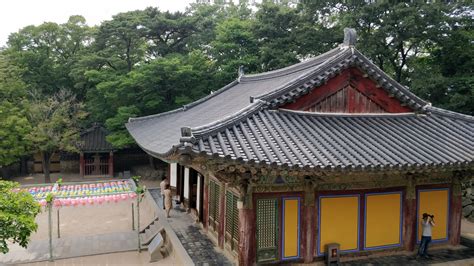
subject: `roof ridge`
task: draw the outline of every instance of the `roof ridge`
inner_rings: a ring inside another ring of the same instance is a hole
[[[421,115],[413,112],[403,113],[340,113],[318,112],[313,112],[303,111],[280,108],[276,110],[271,110],[274,112],[286,113],[294,115],[319,116],[317,117],[401,117],[417,116]]]
[[[230,83],[216,91],[209,94],[195,101],[185,105],[179,108],[165,112],[150,115],[146,116],[138,117],[135,118],[131,117],[128,119],[128,123],[135,122],[144,121],[155,118],[164,116],[182,111],[185,111],[209,99],[218,95],[236,85],[239,81],[235,80]]]
[[[266,93],[264,93],[254,97],[256,99],[263,99],[267,100],[271,97],[277,95],[276,97],[282,96],[278,94],[283,94],[285,90],[291,87],[296,85],[301,82],[305,79],[308,78],[316,73],[326,66],[329,64],[327,63],[334,61],[336,58],[341,57],[343,58],[348,55],[352,56],[352,53],[348,53],[346,52],[351,50],[349,49],[345,49],[338,53],[334,55],[333,55],[317,66],[317,68],[312,71],[303,74],[288,82],[283,84],[277,88],[273,90]]]
[[[428,104],[428,102],[419,97],[412,92],[406,87],[395,80],[387,74],[368,58],[356,48],[354,46],[354,55],[359,59],[363,61],[367,64],[378,72],[377,74],[388,81],[393,86],[395,85],[397,89],[401,91],[406,96],[410,98],[422,106],[424,106]],[[384,88],[384,85],[380,87]],[[378,82],[378,78],[376,81]]]
[[[218,131],[223,127],[227,127],[231,124],[235,123],[259,110],[262,107],[268,103],[257,99],[256,101],[242,109],[231,115],[229,115],[219,120],[217,120],[207,124],[192,128],[191,127],[191,131],[193,136],[198,136],[202,137],[204,135],[208,135]]]
[[[269,71],[261,73],[251,74],[241,76],[241,81],[243,82],[264,80],[287,75],[307,69],[323,63],[326,61],[327,57],[332,57],[334,53],[346,50],[349,47],[339,46],[326,52],[310,58],[308,60],[299,62],[289,66]]]
[[[457,119],[466,120],[464,121],[474,122],[474,116],[469,115],[456,112],[452,111],[437,107],[434,107],[430,105],[427,105],[424,109],[433,113],[449,117]]]

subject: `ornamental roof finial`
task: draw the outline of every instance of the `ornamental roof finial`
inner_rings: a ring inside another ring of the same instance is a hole
[[[343,45],[348,46],[355,46],[356,44],[357,38],[357,34],[355,29],[353,28],[344,28],[344,38]]]
[[[238,69],[238,81],[240,82],[241,77],[245,74],[244,71],[244,66],[242,65],[240,65]]]

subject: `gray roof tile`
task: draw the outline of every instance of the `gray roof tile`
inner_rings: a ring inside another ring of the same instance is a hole
[[[474,118],[433,107],[393,80],[353,47],[339,47],[310,60],[283,69],[255,75],[245,75],[211,95],[174,111],[140,118],[131,118],[126,126],[137,143],[146,151],[155,156],[165,158],[171,153],[191,146],[193,152],[238,160],[295,167],[330,168],[352,168],[395,167],[442,165],[472,165],[474,158]],[[359,68],[384,89],[413,110],[422,114],[385,114],[371,115],[323,114],[278,110],[279,107],[309,92],[350,66]],[[192,136],[181,137],[181,127],[191,127]]]
[[[335,167],[352,168],[392,167],[450,165],[472,165],[474,158],[474,119],[453,117],[448,114],[400,114],[384,115],[304,113],[286,110],[264,110],[257,111],[241,122],[211,133],[194,133],[194,137],[199,140],[200,145],[193,145],[193,152],[214,156],[240,158],[244,161],[253,160],[257,163],[274,163],[291,167],[304,167],[331,168]],[[257,129],[260,134],[253,138],[244,134],[246,128],[250,128],[254,135]],[[252,152],[240,153],[244,148],[253,147]],[[220,136],[217,142],[212,137],[216,135]],[[233,145],[221,145],[231,141]],[[213,150],[206,147],[215,146]]]

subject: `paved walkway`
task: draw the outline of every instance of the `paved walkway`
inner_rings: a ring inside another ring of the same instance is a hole
[[[466,248],[456,249],[439,249],[433,250],[429,253],[431,258],[427,259],[417,258],[413,255],[396,255],[379,257],[347,262],[341,263],[341,265],[429,265],[433,264],[448,265],[474,265],[474,245],[463,240],[461,244],[467,247]]]
[[[175,232],[183,246],[193,261],[197,265],[233,265],[221,252],[216,249],[211,241],[200,229],[195,223],[191,217],[186,211],[178,206],[175,206],[173,210],[170,213],[171,218],[167,219],[169,224]],[[160,193],[160,189],[149,189],[149,191],[159,207],[162,208],[162,197]]]
[[[57,238],[53,239],[53,256],[55,259],[76,257],[109,253],[114,252],[121,252],[135,250],[137,249],[137,241],[136,232],[124,232],[122,233],[114,233],[98,235],[66,237],[58,239]],[[9,253],[0,255],[0,265],[5,264],[14,264],[30,262],[44,261],[49,260],[49,240],[36,240],[30,242],[27,249],[25,249],[17,245],[10,245],[10,249]]]

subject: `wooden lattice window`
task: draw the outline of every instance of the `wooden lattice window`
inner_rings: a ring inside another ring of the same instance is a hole
[[[233,251],[238,251],[239,235],[239,223],[238,210],[237,206],[238,196],[228,190],[226,193],[226,214],[225,235],[225,239],[226,245]]]
[[[210,180],[209,185],[209,227],[216,232],[218,231],[219,223],[220,200],[220,185],[218,184],[214,181]]]
[[[278,259],[278,245],[279,235],[278,212],[278,199],[258,199],[257,202],[256,214],[257,222],[257,262],[269,261]]]

